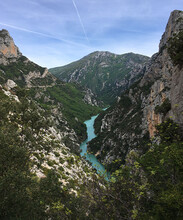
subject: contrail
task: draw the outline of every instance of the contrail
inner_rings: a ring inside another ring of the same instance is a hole
[[[75,45],[78,46],[84,46],[86,45],[76,43],[72,41],[67,40],[60,38],[58,38],[54,36],[38,32],[27,29],[12,25],[3,23],[0,23],[0,25],[6,26],[14,29],[22,31],[31,33],[35,34],[49,38],[55,39],[66,43],[69,44]]]
[[[74,0],[72,0],[73,5],[76,11],[78,17],[83,30],[85,36],[88,42],[89,42],[89,41],[85,28],[83,23],[79,12],[76,4]]]

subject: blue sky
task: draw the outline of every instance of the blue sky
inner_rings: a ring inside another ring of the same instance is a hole
[[[158,45],[161,37],[164,31],[171,11],[176,9],[183,10],[183,0],[15,0],[0,1],[1,14],[0,12],[0,29],[7,29],[10,33],[21,52],[30,59],[42,66],[50,68],[50,67],[61,66],[81,58],[86,55],[94,51],[110,51],[119,54],[130,52],[142,54],[150,56],[158,51]]]

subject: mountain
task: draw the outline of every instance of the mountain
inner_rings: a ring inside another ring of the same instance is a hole
[[[91,93],[80,86],[72,83],[65,83],[59,80],[55,77],[46,69],[32,62],[21,53],[6,29],[0,32],[0,184],[0,219],[68,219],[72,216],[86,216],[86,212],[79,211],[75,203],[79,204],[80,197],[79,194],[83,195],[84,184],[92,184],[93,178],[98,179],[99,184],[103,182],[94,171],[90,164],[80,157],[80,144],[82,140],[86,139],[86,128],[83,122],[91,116],[100,112],[100,108],[95,106],[95,100]]]
[[[92,91],[97,96],[99,100],[103,101],[104,103],[108,105],[114,102],[115,99],[127,88],[143,74],[144,70],[144,65],[149,59],[148,57],[132,53],[122,54],[124,55],[118,55],[108,52],[94,52],[78,61],[72,63],[62,67],[58,67],[49,69],[50,72],[60,79],[66,82],[76,82],[84,86]]]
[[[145,153],[148,148],[146,143],[150,141],[151,138],[155,137],[156,131],[157,131],[156,126],[170,118],[181,127],[183,127],[183,98],[182,94],[183,90],[183,83],[182,66],[183,62],[181,54],[182,54],[182,42],[183,37],[182,33],[183,25],[183,12],[177,10],[172,12],[159,46],[159,52],[153,55],[146,67],[145,73],[140,79],[130,86],[128,90],[123,93],[117,102],[103,113],[98,116],[95,123],[95,130],[98,136],[89,143],[89,147],[90,151],[97,155],[98,158],[102,163],[107,165],[110,170],[114,170],[120,166],[121,162],[115,163],[113,162],[119,159],[124,163],[127,156],[132,150],[140,153],[141,154]]]
[[[95,96],[88,90],[78,85],[71,83],[65,83],[59,80],[48,71],[47,68],[44,68],[32,62],[27,58],[20,53],[18,48],[9,34],[5,29],[0,32],[0,83],[6,87],[8,80],[13,80],[19,87],[24,88],[28,91],[32,99],[37,102],[40,107],[51,111],[57,117],[59,122],[60,130],[67,130],[66,127],[69,127],[69,131],[70,130],[74,129],[75,137],[75,141],[77,144],[77,151],[79,151],[79,144],[81,141],[86,139],[86,128],[83,122],[88,119],[94,114],[98,113],[101,109],[95,106],[99,103],[97,103]],[[66,138],[65,136],[65,142],[69,146],[73,145],[71,140],[74,139],[70,137]]]

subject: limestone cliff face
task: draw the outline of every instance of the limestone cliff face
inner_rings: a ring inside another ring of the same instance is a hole
[[[183,30],[183,12],[175,10],[171,13],[165,32],[162,37],[159,47],[159,52],[154,55],[146,66],[144,76],[128,90],[123,94],[116,104],[106,111],[96,124],[100,125],[100,130],[98,127],[98,137],[89,144],[89,149],[95,153],[98,152],[98,157],[102,162],[107,164],[109,168],[114,167],[113,162],[116,159],[120,159],[124,160],[130,150],[135,149],[142,153],[145,149],[143,147],[143,142],[154,136],[156,131],[156,125],[160,123],[168,117],[170,117],[181,126],[183,125],[183,70],[178,66],[174,65],[168,53],[168,40],[176,33]],[[157,111],[158,106],[161,107],[167,101],[169,107],[163,114],[161,111]]]
[[[3,30],[0,31],[0,64],[2,64],[6,65],[10,63],[10,62],[14,62],[22,55],[19,50],[17,46],[15,45],[13,40],[9,34],[8,31],[3,29]]]
[[[183,15],[182,11],[176,10],[172,12],[169,19],[167,24],[166,29],[163,35],[159,45],[159,50],[160,50],[166,45],[169,38],[173,36],[173,34],[177,33],[178,32],[183,29],[183,24],[182,19],[183,21]]]
[[[142,104],[143,110],[144,118],[146,118],[146,126],[144,128],[148,127],[149,132],[151,137],[155,136],[154,135],[156,125],[162,122],[162,114],[155,114],[155,109],[157,105],[162,105],[166,98],[170,100],[171,105],[171,109],[164,118],[171,116],[173,119],[175,121],[182,125],[183,123],[183,100],[182,96],[183,88],[183,71],[180,67],[173,65],[173,64],[167,50],[168,40],[176,33],[183,29],[183,12],[175,10],[171,13],[165,32],[162,37],[159,47],[159,53],[155,57],[155,58],[149,67],[141,81],[140,86],[142,87],[149,82],[152,84],[150,91],[150,93],[147,98]]]
[[[83,100],[84,102],[90,105],[95,106],[102,106],[104,105],[102,101],[99,101],[94,93],[92,93],[92,91],[90,89],[84,88],[84,92],[85,94]]]
[[[8,31],[4,29],[0,31],[0,72],[2,72],[3,77],[0,78],[6,78],[4,82],[8,79],[10,78],[15,81],[18,85],[24,83],[25,86],[29,88],[34,87],[41,87],[52,86],[55,85],[56,77],[55,77],[49,72],[47,68],[43,68],[36,64],[32,62],[26,57],[22,55],[18,48],[15,44],[12,37],[10,36]],[[12,64],[10,69],[9,64]],[[40,83],[37,82],[39,81]],[[51,81],[51,85],[50,84]]]

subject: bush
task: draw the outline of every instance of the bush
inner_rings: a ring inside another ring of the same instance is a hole
[[[156,126],[157,131],[157,135],[161,138],[161,142],[164,143],[169,143],[176,142],[182,140],[182,131],[178,125],[174,121],[169,118],[170,119],[168,119],[162,123]]]
[[[46,163],[51,167],[52,167],[57,163],[53,160],[50,160]]]
[[[159,106],[158,104],[155,108],[155,114],[162,113],[164,115],[166,115],[169,110],[171,110],[171,104],[169,99],[167,97],[164,102],[163,101],[162,105]]]
[[[59,160],[59,161],[62,165],[65,161],[64,159],[60,157]]]
[[[174,65],[179,65],[181,68],[183,65],[183,31],[178,32],[180,33],[174,34],[174,36],[173,37],[169,39],[168,44],[168,52],[172,60]]]
[[[59,157],[61,155],[59,153],[55,151],[54,153],[56,157]]]

